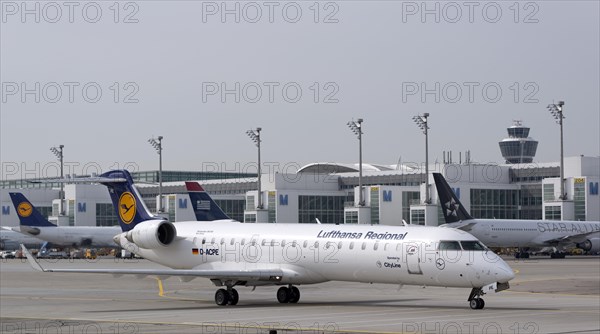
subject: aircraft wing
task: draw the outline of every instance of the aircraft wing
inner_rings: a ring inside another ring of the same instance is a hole
[[[43,268],[35,259],[24,245],[20,245],[32,268],[41,272],[70,273],[108,274],[118,277],[125,275],[134,275],[138,278],[142,278],[148,276],[156,276],[162,278],[167,278],[173,276],[182,278],[185,280],[190,280],[194,278],[200,278],[254,281],[270,281],[275,282],[280,281],[283,275],[283,271],[279,269],[264,269],[242,270],[204,270],[166,269],[51,269]]]
[[[597,231],[594,231],[590,232],[577,234],[567,235],[558,238],[543,240],[538,243],[552,245],[570,243],[580,243],[586,241],[592,234],[596,234],[600,232]]]

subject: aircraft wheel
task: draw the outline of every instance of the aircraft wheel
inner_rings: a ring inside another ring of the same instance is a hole
[[[485,305],[485,303],[483,299],[479,298],[477,299],[478,301],[478,309],[483,309]]]
[[[299,301],[300,297],[300,292],[298,288],[293,286],[292,286],[290,290],[291,294],[290,298],[289,303],[296,303]]]
[[[239,295],[236,289],[231,289],[229,292],[229,299],[228,303],[231,305],[237,305],[237,304],[239,300]]]
[[[473,309],[478,309],[478,306],[479,304],[477,300],[479,299],[474,298],[476,299],[472,299],[469,303],[470,308]]]
[[[282,287],[278,289],[277,294],[277,300],[281,303],[288,303],[290,300],[291,295],[290,291],[291,290],[286,287]]]
[[[216,291],[215,296],[215,303],[220,306],[223,306],[227,304],[229,299],[229,295],[226,289],[220,289]]]

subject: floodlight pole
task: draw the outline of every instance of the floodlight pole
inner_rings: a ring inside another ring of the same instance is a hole
[[[428,162],[428,121],[429,113],[425,113],[422,115],[418,115],[413,117],[413,119],[418,126],[422,129],[425,136],[425,183],[426,191],[424,203],[427,204],[431,204],[428,177],[429,173]]]
[[[148,141],[156,150],[159,156],[159,213],[163,213],[164,211],[163,203],[162,190],[162,142],[163,136],[158,136],[156,141],[154,138],[149,139]]]
[[[564,116],[563,111],[564,101],[560,101],[555,104],[551,104],[547,107],[556,120],[560,127],[560,190],[561,192],[559,198],[561,200],[566,200],[567,198],[564,187],[564,154],[563,131],[563,122]]]
[[[255,142],[258,150],[258,164],[257,171],[258,175],[257,182],[258,194],[258,198],[257,209],[263,209],[261,189],[261,142],[260,133],[262,129],[261,127],[258,127],[254,130],[249,130],[245,133]]]
[[[352,131],[356,134],[359,141],[359,201],[358,205],[362,207],[365,205],[362,182],[362,169],[363,165],[362,160],[362,125],[363,119],[359,118],[356,122],[352,121],[348,122],[347,124]]]
[[[64,145],[60,144],[57,150],[56,146],[49,149],[53,152],[60,162],[60,175],[61,181],[64,177],[64,166],[63,151]],[[59,192],[60,205],[59,216],[63,216],[65,215],[64,208],[64,184],[62,181],[60,184],[60,194]]]

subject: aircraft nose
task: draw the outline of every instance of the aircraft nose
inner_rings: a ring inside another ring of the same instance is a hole
[[[497,269],[498,269],[496,276],[497,276],[497,281],[501,283],[505,283],[515,278],[515,276],[514,272],[510,266],[504,261],[500,258],[501,264],[500,262]]]

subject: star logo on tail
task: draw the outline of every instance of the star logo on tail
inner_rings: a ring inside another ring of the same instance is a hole
[[[457,217],[457,210],[459,209],[460,205],[456,203],[454,199],[451,199],[451,200],[445,203],[445,206],[446,216],[452,216]]]

